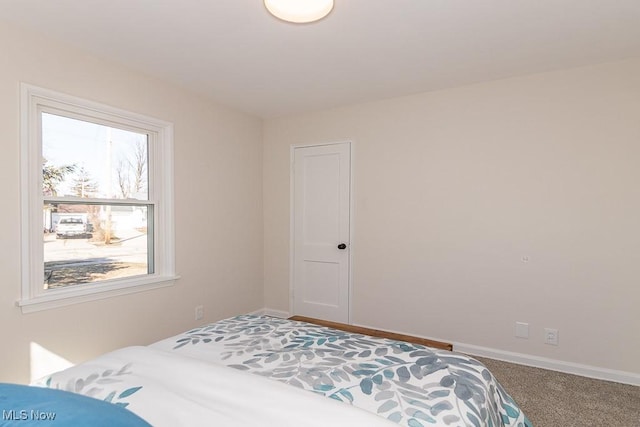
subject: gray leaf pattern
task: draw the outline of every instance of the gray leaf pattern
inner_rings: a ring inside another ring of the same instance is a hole
[[[101,372],[93,373],[84,378],[70,378],[64,385],[53,379],[58,377],[56,374],[47,378],[44,384],[50,388],[54,388],[85,395],[116,404],[126,408],[129,404],[125,399],[140,390],[142,386],[128,388],[123,390],[119,388],[109,387],[105,387],[105,385],[119,384],[124,382],[122,377],[132,375],[131,367],[131,363],[124,365],[117,371],[110,369]]]
[[[189,347],[204,346],[226,365],[305,389],[372,412],[404,426],[421,427],[432,425],[499,426],[533,427],[530,422],[489,371],[479,362],[464,355],[403,342],[350,333],[310,324],[265,316],[242,315],[189,331],[177,337],[173,349],[180,352],[190,352]]]

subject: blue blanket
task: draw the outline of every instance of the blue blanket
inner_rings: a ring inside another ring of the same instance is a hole
[[[36,425],[41,426],[68,427],[81,427],[85,426],[98,427],[151,427],[148,423],[133,413],[120,406],[81,395],[60,390],[11,384],[0,383],[0,409],[1,413],[0,426],[17,426],[26,427]]]

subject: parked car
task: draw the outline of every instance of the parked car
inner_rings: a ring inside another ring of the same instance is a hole
[[[59,221],[56,227],[56,238],[65,238],[73,236],[82,236],[86,235],[89,231],[86,223],[80,218],[64,218]]]

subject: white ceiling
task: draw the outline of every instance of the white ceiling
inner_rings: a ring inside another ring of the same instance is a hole
[[[0,0],[0,19],[41,32],[51,37],[199,92],[219,102],[262,117],[271,117],[451,87],[514,76],[640,56],[640,0],[337,0],[334,10],[325,20],[306,25],[287,24],[270,16],[260,0]]]

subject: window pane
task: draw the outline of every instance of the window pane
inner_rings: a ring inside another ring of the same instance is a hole
[[[45,197],[56,197],[73,196],[87,198],[104,198],[148,200],[148,135],[42,112],[42,153],[44,161],[43,168],[43,193]]]
[[[99,205],[45,204],[43,209],[45,229],[44,238],[44,289],[51,289],[118,278],[153,274],[153,255],[152,206],[126,205]]]

